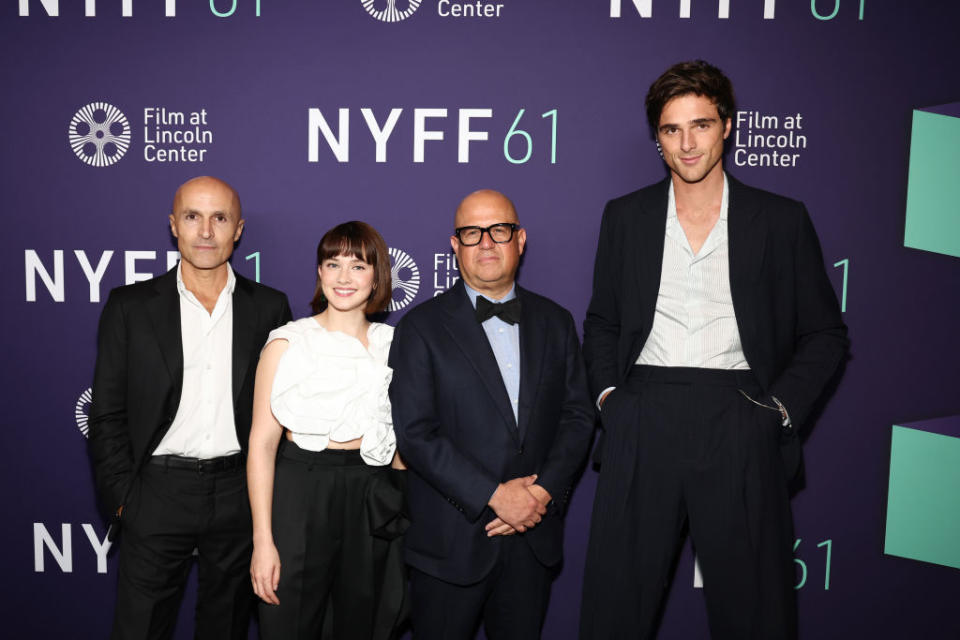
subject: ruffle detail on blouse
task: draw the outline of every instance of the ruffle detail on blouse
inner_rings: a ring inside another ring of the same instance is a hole
[[[368,335],[369,351],[356,339],[339,332],[328,331],[311,318],[304,318],[272,332],[269,339],[284,338],[290,343],[279,362],[271,394],[271,408],[278,421],[292,432],[294,442],[305,449],[317,451],[327,448],[330,440],[343,442],[362,437],[360,452],[363,459],[368,465],[381,466],[391,463],[396,447],[388,389],[393,373],[386,360],[392,335],[392,327],[380,324],[371,325]]]

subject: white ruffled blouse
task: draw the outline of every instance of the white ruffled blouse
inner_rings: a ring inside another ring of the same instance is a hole
[[[360,453],[367,465],[381,466],[391,463],[396,447],[388,390],[393,371],[386,365],[394,327],[381,323],[370,323],[367,334],[369,349],[365,348],[359,340],[340,332],[326,330],[311,316],[291,322],[270,332],[268,340],[287,339],[290,345],[280,358],[271,393],[271,409],[279,422],[292,432],[292,440],[303,449],[318,451],[326,449],[330,440],[344,442],[362,437]]]

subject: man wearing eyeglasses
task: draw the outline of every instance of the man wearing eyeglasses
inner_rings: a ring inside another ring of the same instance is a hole
[[[406,535],[406,558],[411,570],[413,632],[416,639],[472,639],[482,620],[488,638],[528,640],[539,637],[553,579],[562,557],[563,516],[592,437],[593,413],[573,318],[566,310],[547,299],[517,286],[514,279],[527,239],[512,202],[499,192],[484,190],[468,195],[457,209],[451,245],[463,277],[450,290],[414,308],[397,324],[389,362],[394,371],[390,392],[398,447],[410,470],[408,496],[412,524]]]
[[[648,120],[669,174],[663,181],[609,202],[603,215],[595,265],[593,292],[585,323],[584,353],[604,430],[602,460],[592,520],[583,595],[580,638],[586,640],[653,638],[679,546],[689,530],[699,559],[711,635],[713,639],[768,640],[796,638],[792,520],[787,485],[801,464],[797,429],[805,423],[847,350],[846,331],[812,223],[802,203],[744,185],[723,171],[722,155],[735,110],[732,85],[719,69],[702,61],[675,64],[651,85],[646,101]]]

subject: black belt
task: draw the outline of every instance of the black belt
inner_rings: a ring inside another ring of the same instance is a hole
[[[173,455],[160,455],[152,456],[149,460],[149,464],[171,469],[179,469],[193,471],[200,473],[213,473],[238,469],[243,466],[243,457],[240,452],[232,455],[208,459],[202,459]]]

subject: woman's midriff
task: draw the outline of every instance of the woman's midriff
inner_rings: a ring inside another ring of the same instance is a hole
[[[332,449],[353,450],[360,449],[361,445],[362,437],[345,442],[341,442],[330,440],[327,446],[328,449]],[[293,440],[293,432],[288,429],[285,429],[285,435],[286,439],[292,442]]]

